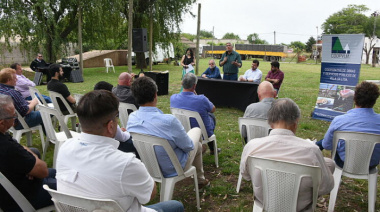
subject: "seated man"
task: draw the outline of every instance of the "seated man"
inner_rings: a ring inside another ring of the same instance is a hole
[[[273,129],[267,137],[253,139],[245,145],[241,159],[240,170],[244,179],[249,180],[253,177],[254,191],[255,198],[259,203],[263,203],[263,194],[261,182],[261,176],[258,170],[254,176],[250,176],[247,160],[248,156],[253,156],[293,162],[307,165],[320,166],[322,174],[321,183],[319,187],[318,195],[328,194],[333,189],[334,181],[332,174],[335,166],[333,161],[328,158],[324,158],[316,145],[312,142],[295,136],[295,134],[300,116],[300,110],[296,103],[289,99],[279,99],[274,101],[273,105],[268,113],[268,122]],[[297,211],[306,211],[311,207],[312,199],[312,185],[310,179],[306,179],[301,180],[300,190],[298,196]]]
[[[354,99],[355,107],[354,109],[349,110],[346,114],[335,117],[331,123],[325,135],[324,139],[319,141],[316,144],[320,147],[321,151],[324,148],[328,150],[332,150],[333,140],[333,136],[335,131],[348,131],[368,133],[380,134],[380,114],[375,113],[373,107],[376,103],[377,99],[380,94],[378,86],[373,83],[364,81],[357,85],[355,89]],[[344,164],[345,156],[345,146],[344,141],[340,140],[337,147],[337,153],[335,157],[335,161],[338,166],[342,168]],[[379,164],[380,156],[380,144],[376,144],[370,163],[370,169],[374,168]]]
[[[29,89],[29,85],[30,87],[34,87],[36,86],[34,82],[30,80],[22,74],[23,71],[20,64],[18,63],[14,63],[9,67],[17,71],[16,72],[17,80],[15,88],[19,91],[26,100],[32,100],[31,93],[30,95]],[[42,96],[45,100],[48,103],[52,103],[50,97],[43,95]]]
[[[62,95],[73,110],[75,113],[76,109],[76,102],[75,98],[71,95],[66,85],[59,80],[63,78],[63,72],[62,67],[58,64],[51,64],[49,67],[49,71],[51,76],[52,76],[51,80],[48,82],[47,86],[47,90],[56,92]],[[69,114],[68,110],[60,99],[57,99],[61,112],[65,115]]]
[[[196,168],[199,186],[201,189],[209,184],[209,182],[204,176],[202,157],[202,150],[200,141],[201,131],[199,128],[195,128],[186,133],[183,127],[176,117],[170,114],[163,114],[163,112],[156,107],[157,103],[157,93],[158,89],[156,83],[149,77],[140,77],[131,85],[132,92],[136,100],[140,106],[139,110],[132,112],[128,120],[127,131],[132,132],[151,135],[167,139],[174,151],[181,165],[184,169],[192,164]],[[177,175],[168,155],[162,147],[158,147],[155,149],[159,164],[164,177],[172,177]]]
[[[79,102],[77,110],[78,117],[82,127],[82,132],[79,137],[69,139],[61,146],[57,159],[57,179],[58,183],[57,190],[60,192],[87,197],[105,199],[112,199],[119,203],[123,210],[128,212],[141,211],[155,211],[146,207],[150,207],[156,210],[162,210],[166,208],[171,208],[174,210],[183,211],[183,207],[182,203],[175,201],[168,201],[145,207],[141,205],[147,203],[156,195],[156,186],[154,181],[149,174],[144,165],[140,160],[136,159],[134,154],[124,152],[117,150],[119,142],[113,139],[115,137],[118,121],[118,109],[119,103],[115,95],[108,91],[102,90],[95,90],[84,95]]]
[[[22,146],[9,135],[7,131],[14,123],[15,118],[17,118],[12,100],[10,96],[0,94],[0,172],[22,193],[35,209],[39,209],[53,204],[51,197],[47,191],[42,188],[42,184],[47,184],[51,189],[56,189],[55,169],[48,169],[46,163],[38,158],[38,156],[30,149]],[[22,211],[17,204],[4,188],[0,185],[0,208],[4,211]]]
[[[124,128],[120,128],[119,124],[117,127],[117,131],[115,136],[114,139],[120,142],[118,149],[124,152],[133,152],[136,156],[136,158],[140,159],[139,155],[135,147],[134,147],[132,138],[129,132]],[[113,85],[109,83],[104,81],[101,81],[94,85],[94,90],[106,90],[112,92]]]
[[[24,99],[19,91],[15,90],[15,87],[17,82],[16,71],[10,68],[5,68],[0,71],[0,94],[8,95],[12,97],[14,106],[20,115],[22,116],[29,127],[38,126],[36,125],[42,124],[42,120],[41,115],[39,111],[34,111],[35,106],[38,104],[38,100],[34,99],[28,102]],[[23,128],[20,122],[16,121],[15,128],[18,130]]]
[[[262,72],[258,69],[259,65],[259,61],[257,60],[253,60],[251,67],[251,69],[248,69],[245,73],[244,75],[240,76],[238,80],[241,81],[252,82],[256,84],[260,84],[262,76]]]
[[[279,92],[279,90],[283,81],[284,77],[284,73],[279,69],[280,65],[279,62],[275,61],[271,63],[271,70],[270,70],[265,78],[266,81],[268,81],[273,84],[274,89],[277,91],[277,95]]]
[[[272,84],[266,81],[264,81],[260,83],[260,84],[257,91],[260,102],[253,103],[248,106],[247,107],[245,111],[244,116],[246,118],[248,117],[262,119],[267,119],[267,114],[276,96],[276,92],[274,89]]]
[[[220,71],[218,67],[216,65],[214,60],[212,59],[210,60],[209,61],[209,68],[207,68],[205,72],[201,75],[204,78],[208,78],[213,79],[211,78],[217,79],[221,79]]]
[[[176,108],[184,109],[198,112],[200,115],[203,121],[209,137],[214,134],[215,124],[215,118],[214,113],[216,109],[212,102],[209,101],[208,98],[203,95],[196,95],[195,90],[198,79],[195,75],[191,73],[187,73],[184,77],[182,81],[182,85],[184,89],[181,93],[177,94],[173,94],[170,99],[170,106]],[[214,143],[209,141],[208,146],[209,146],[211,155],[215,154],[214,153]],[[199,125],[195,119],[191,119],[191,127],[199,127]],[[217,150],[220,151],[220,149]]]
[[[38,53],[36,59],[35,59],[31,62],[30,67],[33,71],[37,72],[40,71],[48,77],[46,77],[47,81],[48,82],[49,82],[51,78],[51,74],[50,76],[48,69],[49,64],[44,61],[43,58],[42,54]]]
[[[112,88],[112,92],[116,95],[120,102],[133,104],[137,107],[135,108],[139,108],[139,106],[136,102],[134,97],[133,96],[130,88],[132,81],[134,77],[134,74],[132,74],[132,75],[126,72],[122,72],[119,76],[118,80],[118,84],[116,87]]]

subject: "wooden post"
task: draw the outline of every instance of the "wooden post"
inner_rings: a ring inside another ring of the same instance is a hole
[[[201,5],[199,2],[198,7],[198,14],[197,31],[197,36],[196,49],[195,51],[196,55],[195,59],[196,57],[196,67],[195,74],[198,75],[199,63],[199,46],[200,32],[200,28],[201,12]]]
[[[83,51],[82,34],[82,9],[81,0],[79,0],[78,3],[79,8],[78,9],[78,42],[80,53],[79,52],[80,69],[80,73],[82,76],[83,78]]]
[[[128,72],[131,73],[132,73],[132,37],[133,19],[133,0],[129,0],[128,17]]]
[[[148,64],[150,68],[150,71],[152,71],[153,61],[152,53],[153,39],[153,3],[154,5],[153,1],[150,6],[150,23],[149,40],[149,64]]]

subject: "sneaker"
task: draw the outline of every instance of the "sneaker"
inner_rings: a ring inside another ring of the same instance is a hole
[[[217,148],[218,154],[221,152],[221,148]],[[213,155],[214,155],[214,151],[211,151],[210,149],[210,154]]]

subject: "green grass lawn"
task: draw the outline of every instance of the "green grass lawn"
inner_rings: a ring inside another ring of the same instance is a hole
[[[239,171],[240,156],[243,148],[238,127],[238,117],[242,117],[244,112],[233,108],[217,108],[215,113],[217,121],[215,132],[218,143],[222,150],[219,156],[219,168],[215,168],[214,157],[207,152],[204,156],[204,166],[206,177],[211,180],[211,185],[201,196],[201,206],[204,211],[252,211],[253,201],[253,195],[251,183],[243,180],[241,189],[238,195],[235,190]],[[320,64],[316,64],[312,61],[309,63],[281,63],[280,69],[286,74],[279,97],[292,99],[300,106],[302,117],[296,135],[303,138],[321,139],[329,126],[329,122],[311,119],[310,114],[313,110],[318,95],[320,75]],[[367,181],[344,178],[340,188],[336,205],[336,211],[367,211]],[[85,93],[92,90],[97,82],[103,80],[116,86],[118,74],[127,70],[126,66],[116,67],[116,73],[105,73],[105,68],[89,68],[84,70],[84,83],[66,83],[72,93]],[[153,70],[163,71],[169,70],[169,95],[158,96],[158,107],[165,113],[170,113],[170,95],[179,92],[181,85],[181,67],[164,64],[154,65]],[[177,183],[173,198],[183,202],[187,211],[197,211],[192,179]],[[371,67],[367,65],[362,65],[360,77],[360,81],[368,79],[380,79],[380,69]],[[260,61],[259,69],[263,72],[263,79],[270,69],[270,62]],[[200,69],[198,76],[208,67],[208,59],[201,59],[199,65]],[[240,70],[239,76],[251,67],[251,61],[243,61],[243,66]],[[53,145],[50,145],[46,161],[52,166]],[[41,148],[37,133],[34,133],[34,146]],[[47,94],[46,85],[38,86],[38,88],[43,94]],[[380,113],[380,103],[375,104],[375,112]],[[327,211],[326,207],[319,207],[316,211]],[[380,211],[380,203],[376,202],[376,208]],[[329,151],[324,151],[324,156],[330,156]],[[138,69],[133,69],[133,73],[139,73]],[[329,196],[327,194],[325,198],[328,203]],[[329,205],[323,202],[319,205]],[[24,137],[22,143],[26,143]],[[160,199],[156,198],[154,203]],[[379,198],[379,191],[377,197]]]

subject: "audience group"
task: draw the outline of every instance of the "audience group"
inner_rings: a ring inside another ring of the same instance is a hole
[[[203,156],[207,150],[207,145],[202,145],[199,124],[195,119],[191,120],[191,129],[187,133],[177,118],[170,114],[165,114],[158,108],[157,85],[151,78],[122,72],[119,76],[117,86],[101,80],[94,87],[94,91],[89,92],[76,102],[66,85],[60,81],[64,73],[59,64],[50,64],[49,69],[51,79],[47,85],[48,90],[59,93],[76,112],[81,126],[81,134],[77,137],[66,140],[60,148],[56,163],[56,170],[48,168],[45,162],[41,160],[38,150],[20,145],[6,132],[13,126],[17,129],[23,129],[16,117],[21,116],[30,127],[43,124],[40,112],[35,109],[39,99],[32,99],[28,87],[36,85],[23,75],[20,64],[16,63],[0,71],[0,150],[0,170],[21,192],[30,202],[37,209],[53,204],[48,193],[42,188],[43,184],[64,193],[100,199],[113,199],[126,211],[184,211],[183,203],[172,200],[144,206],[157,194],[155,182],[142,162],[133,144],[133,138],[130,133],[140,133],[167,139],[184,171],[193,165],[196,169],[200,191],[206,189],[210,184],[210,180],[206,179],[203,164]],[[278,62],[271,62],[271,69],[261,83],[262,73],[259,69],[259,61],[253,59],[251,68],[239,77],[237,75],[242,64],[239,53],[234,52],[231,44],[227,42],[226,51],[218,63],[223,69],[223,79],[244,81],[259,84],[257,91],[260,102],[249,104],[243,117],[267,120],[272,129],[268,136],[247,141],[241,156],[240,169],[243,179],[253,180],[255,198],[259,204],[263,204],[263,194],[260,171],[255,172],[254,176],[250,176],[247,158],[253,156],[293,162],[321,167],[322,176],[318,195],[328,194],[334,186],[333,172],[336,165],[342,167],[345,160],[345,141],[339,141],[336,157],[332,159],[323,157],[321,149],[331,150],[334,131],[353,131],[380,134],[380,115],[375,113],[373,108],[380,93],[377,85],[369,82],[362,82],[356,86],[354,99],[355,108],[333,120],[323,139],[315,143],[295,136],[301,116],[300,108],[293,100],[286,98],[276,99],[284,77]],[[186,69],[193,66],[196,62],[190,48],[182,59],[184,71],[182,82],[183,91],[170,97],[170,107],[194,111],[200,114],[209,137],[215,134],[216,119],[214,114],[216,107],[207,97],[196,93],[198,77]],[[298,197],[297,211],[307,211],[312,205],[311,180],[302,180]],[[167,178],[177,176],[176,171],[166,151],[161,147],[154,147],[163,176]],[[118,126],[119,103],[127,103],[135,105],[139,110],[130,113],[126,129]],[[22,211],[4,189],[0,185],[0,208],[6,211]],[[209,60],[209,67],[200,77],[222,79],[220,71],[213,60]],[[380,145],[377,145],[373,153],[369,169],[375,168],[380,162]],[[211,155],[221,151],[210,142],[208,146]],[[64,115],[68,111],[61,100],[58,108]],[[48,102],[52,101],[48,96],[42,96]],[[243,138],[247,134],[243,129]]]

